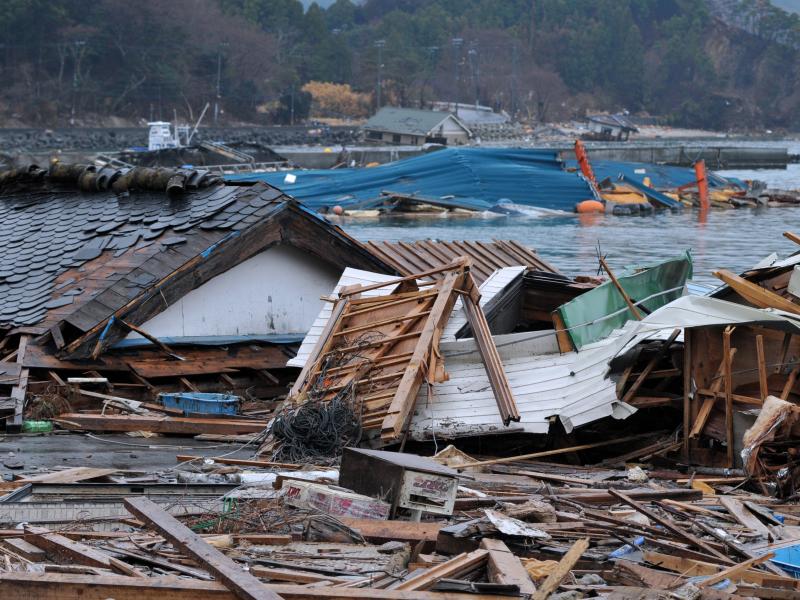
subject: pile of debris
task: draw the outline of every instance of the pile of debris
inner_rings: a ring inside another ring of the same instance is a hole
[[[307,466],[221,458],[203,459],[181,456],[178,468],[155,475],[75,468],[35,475],[12,482],[18,488],[0,499],[0,522],[17,528],[0,530],[0,587],[6,600],[41,598],[132,599],[166,594],[171,598],[363,598],[387,600],[458,600],[499,598],[795,598],[800,592],[800,513],[799,506],[738,489],[746,477],[739,470],[722,477],[655,468],[644,462],[626,468],[627,457],[609,458],[597,466],[570,467],[523,457],[477,460],[450,447],[432,458],[382,451],[346,449],[339,469],[312,470]],[[78,497],[87,513],[104,509],[103,517],[77,519],[67,508]]]

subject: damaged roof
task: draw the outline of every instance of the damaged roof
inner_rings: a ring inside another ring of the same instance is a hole
[[[42,333],[56,323],[65,323],[81,332],[89,330],[181,268],[200,265],[230,241],[247,230],[288,210],[312,224],[309,233],[296,232],[298,239],[303,237],[313,253],[311,238],[332,239],[365,266],[383,270],[388,268],[342,231],[266,183],[253,186],[228,185],[206,171],[187,169],[97,169],[92,166],[55,164],[46,170],[36,166],[0,173],[0,324],[6,328],[27,327],[31,333]],[[249,244],[246,249],[251,255],[270,244],[283,242],[290,235],[282,231],[273,239],[266,238]],[[214,274],[203,270],[182,294]],[[335,263],[334,252],[321,251],[322,258]],[[319,228],[331,236],[320,236]]]
[[[558,273],[556,268],[542,259],[534,250],[512,240],[495,240],[491,242],[462,241],[421,240],[412,242],[366,241],[366,246],[384,261],[392,265],[400,274],[408,275],[444,266],[460,256],[468,256],[471,260],[471,272],[477,283],[482,284],[495,270],[520,265],[533,270]]]

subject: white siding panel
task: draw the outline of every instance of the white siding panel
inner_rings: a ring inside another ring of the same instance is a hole
[[[315,257],[290,246],[275,246],[256,255],[208,281],[188,294],[142,325],[143,330],[157,337],[212,336],[284,333],[304,333],[311,326],[323,303],[319,297],[327,294],[336,281],[339,271]],[[140,338],[139,334],[131,333],[127,338]]]

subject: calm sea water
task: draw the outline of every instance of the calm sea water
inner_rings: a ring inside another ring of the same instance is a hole
[[[577,215],[541,217],[437,218],[362,220],[346,220],[341,223],[346,230],[360,240],[408,241],[425,238],[471,240],[513,239],[536,249],[544,257],[568,275],[597,273],[597,244],[613,268],[655,262],[677,255],[687,248],[691,251],[694,261],[695,280],[704,283],[717,283],[710,271],[719,267],[741,272],[774,251],[783,256],[800,248],[782,236],[783,231],[791,230],[800,234],[800,207],[712,211],[703,223],[695,211],[685,210],[680,214],[664,213],[646,217],[619,217],[611,215]],[[800,164],[794,164],[783,170],[721,171],[719,174],[766,181],[771,188],[800,189]]]

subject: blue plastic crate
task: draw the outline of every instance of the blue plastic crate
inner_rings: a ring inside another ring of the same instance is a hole
[[[234,395],[217,393],[186,392],[188,393],[163,393],[159,395],[161,402],[165,407],[182,410],[185,415],[194,414],[223,415],[235,415],[239,413],[240,398]]]
[[[775,555],[771,562],[791,575],[795,578],[800,579],[800,544],[788,547],[776,549],[773,551]]]

